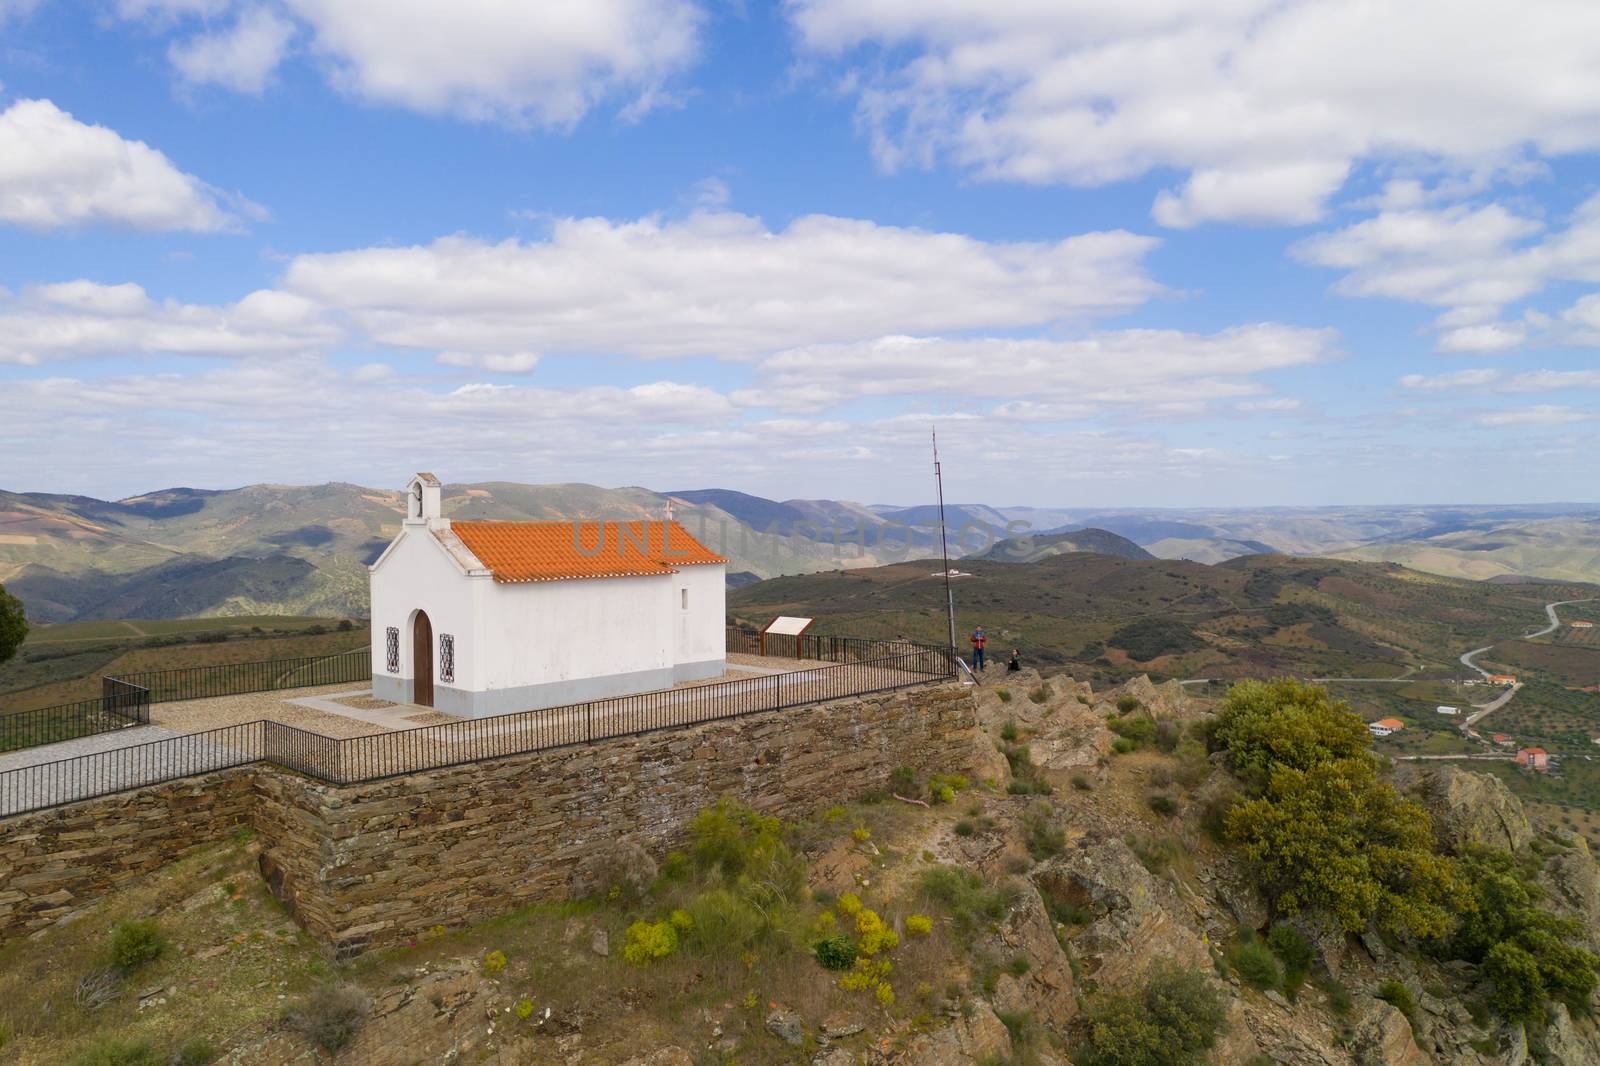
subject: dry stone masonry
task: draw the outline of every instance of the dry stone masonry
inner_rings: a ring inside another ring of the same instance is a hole
[[[473,922],[531,902],[568,897],[574,885],[593,884],[597,868],[619,844],[659,855],[680,840],[695,813],[726,795],[769,813],[795,817],[883,786],[897,764],[971,773],[978,754],[974,701],[960,685],[942,685],[803,707],[437,770],[348,788],[334,788],[270,766],[244,767],[0,822],[0,939],[37,930],[237,826],[252,826],[261,842],[261,869],[270,888],[302,924],[342,956],[406,940],[431,926]]]

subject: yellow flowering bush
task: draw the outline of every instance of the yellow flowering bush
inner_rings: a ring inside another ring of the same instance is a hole
[[[641,920],[633,923],[626,931],[626,940],[623,950],[623,958],[630,963],[642,965],[672,954],[678,947],[678,931],[670,921],[646,922]]]
[[[931,934],[933,923],[930,917],[919,914],[914,914],[907,917],[905,924],[906,929],[909,934],[917,936],[926,936]]]
[[[508,964],[508,959],[502,951],[494,950],[484,956],[482,963],[482,971],[484,975],[492,978],[503,972]]]
[[[838,909],[846,915],[856,915],[862,908],[862,902],[856,894],[847,892],[840,896],[837,901]]]
[[[886,925],[876,912],[869,909],[862,909],[856,916],[859,939],[858,943],[860,954],[869,958],[886,951],[892,951],[899,943],[899,935]]]

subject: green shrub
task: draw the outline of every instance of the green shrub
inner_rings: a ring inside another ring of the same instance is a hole
[[[814,941],[812,946],[813,954],[819,964],[825,969],[833,971],[843,971],[848,970],[855,965],[858,955],[858,949],[853,939],[846,934],[840,933]]]
[[[1190,739],[1178,744],[1174,753],[1178,761],[1174,773],[1176,780],[1186,788],[1192,789],[1199,785],[1209,774],[1211,769],[1204,745],[1197,741]]]
[[[1013,745],[1002,748],[1012,772],[1012,779],[1007,788],[1008,793],[1018,795],[1050,795],[1054,789],[1044,778],[1040,769],[1032,761],[1030,748],[1025,745]]]
[[[1083,791],[1087,791],[1092,789],[1092,785],[1086,775],[1080,773],[1072,776],[1070,780],[1074,788]]]
[[[1222,997],[1202,975],[1167,964],[1158,967],[1139,990],[1097,997],[1090,1005],[1070,1055],[1075,1066],[1193,1066],[1203,1061],[1222,1027],[1227,1012]]]
[[[1126,694],[1118,698],[1116,705],[1119,711],[1123,714],[1128,714],[1141,708],[1142,704],[1138,698],[1130,694]]]
[[[325,1052],[334,1052],[345,1046],[353,1037],[365,1020],[370,1007],[370,1000],[357,986],[339,985],[325,988],[312,993],[284,1016],[285,1025]]]
[[[1375,922],[1382,931],[1426,938],[1442,937],[1454,926],[1456,914],[1470,905],[1468,890],[1452,860],[1436,854],[1431,819],[1420,805],[1399,795],[1390,784],[1378,780],[1375,761],[1364,754],[1358,758],[1325,759],[1306,768],[1268,761],[1264,794],[1231,807],[1225,818],[1225,839],[1240,846],[1277,913],[1290,917],[1308,912],[1323,912],[1354,933]],[[1279,739],[1267,714],[1252,734],[1269,760]],[[1326,750],[1324,739],[1307,739],[1303,745],[1296,739],[1294,758],[1313,758],[1306,752]],[[1301,708],[1290,707],[1282,720],[1290,725],[1289,738],[1296,738]]]
[[[889,788],[892,793],[905,797],[912,798],[917,797],[920,793],[919,775],[912,767],[901,765],[891,771],[888,782]]]
[[[1009,690],[1004,688],[999,688],[996,694],[1002,703],[1011,702],[1012,696]]]
[[[1181,726],[1176,722],[1169,720],[1164,720],[1156,723],[1154,741],[1157,748],[1165,753],[1173,753],[1181,740]]]
[[[1171,797],[1163,794],[1154,794],[1149,797],[1148,804],[1151,810],[1158,814],[1169,817],[1177,812],[1177,804]]]
[[[1401,981],[1394,979],[1387,979],[1380,984],[1377,991],[1377,997],[1385,1001],[1409,1017],[1415,1012],[1416,1007],[1414,997],[1408,988]]]
[[[1259,990],[1279,989],[1282,978],[1278,962],[1270,948],[1246,930],[1227,950],[1226,959],[1229,965],[1241,979]]]
[[[126,973],[130,973],[161,956],[166,947],[165,938],[158,923],[153,919],[120,921],[114,926],[111,934],[110,957],[112,965]]]
[[[1034,704],[1042,704],[1051,696],[1051,690],[1048,685],[1042,684],[1028,692],[1028,697]]]
[[[1030,854],[1037,860],[1042,860],[1058,854],[1065,848],[1066,842],[1065,832],[1057,823],[1054,809],[1048,801],[1038,800],[1031,804],[1022,819],[1026,845]]]
[[[1139,745],[1136,741],[1129,738],[1120,738],[1112,743],[1112,751],[1117,754],[1127,754],[1138,750]]]
[[[986,921],[995,921],[1003,917],[1015,894],[1015,890],[1007,886],[988,886],[978,874],[955,866],[935,866],[925,871],[922,878],[923,892],[950,912],[960,930],[970,932]]]
[[[684,908],[692,922],[686,937],[696,952],[715,957],[729,957],[742,953],[772,930],[777,915],[772,911],[764,911],[744,895],[727,889],[715,889],[697,895],[689,900]]]
[[[1336,1014],[1341,1016],[1348,1015],[1353,1008],[1353,999],[1347,987],[1337,980],[1329,976],[1324,985],[1324,989],[1328,996],[1330,1009]]]
[[[974,824],[970,821],[964,819],[957,822],[954,827],[954,831],[958,836],[969,837],[973,835],[975,831]]]
[[[218,1057],[215,1049],[206,1039],[197,1037],[186,1041],[170,1060],[170,1066],[208,1066]]]
[[[643,965],[668,956],[677,950],[679,944],[678,929],[669,921],[646,922],[641,920],[628,925],[625,935],[625,943],[622,953],[624,960],[637,965]]]
[[[1262,781],[1276,765],[1303,771],[1337,760],[1370,758],[1372,737],[1364,722],[1350,711],[1342,701],[1333,701],[1326,687],[1285,679],[1268,682],[1253,680],[1240,681],[1231,687],[1211,730],[1212,743],[1226,753],[1235,771]]]
[[[101,1036],[67,1060],[66,1066],[166,1066],[161,1057],[148,1040]]]
[[[1108,727],[1122,738],[1132,743],[1134,747],[1149,746],[1155,742],[1157,733],[1156,724],[1151,718],[1142,714],[1132,714],[1122,717],[1115,717],[1108,720]]]
[[[1283,966],[1286,990],[1292,993],[1301,983],[1310,971],[1316,955],[1315,949],[1308,939],[1291,926],[1280,923],[1270,929],[1267,939],[1267,945]]]
[[[1475,848],[1461,855],[1458,862],[1470,889],[1474,904],[1460,915],[1457,926],[1447,945],[1449,955],[1483,966],[1494,988],[1490,1001],[1507,1020],[1538,1022],[1545,998],[1558,999],[1574,1011],[1582,1010],[1596,987],[1598,959],[1579,944],[1584,931],[1576,921],[1558,916],[1542,906],[1543,892],[1530,869],[1507,852]],[[1492,973],[1489,959],[1494,954]]]

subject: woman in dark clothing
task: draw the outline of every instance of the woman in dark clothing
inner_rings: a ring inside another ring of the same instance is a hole
[[[1017,672],[1021,669],[1019,653],[1019,649],[1013,648],[1007,663],[1007,672]]]

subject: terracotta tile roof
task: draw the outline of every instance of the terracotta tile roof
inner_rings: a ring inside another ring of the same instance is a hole
[[[1377,721],[1373,724],[1383,728],[1394,729],[1402,729],[1406,726],[1404,722],[1395,718],[1386,718]]]
[[[539,522],[453,521],[450,528],[500,583],[672,574],[677,566],[726,563],[725,559],[710,551],[676,522]],[[669,528],[668,544],[663,543],[663,526]]]

